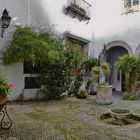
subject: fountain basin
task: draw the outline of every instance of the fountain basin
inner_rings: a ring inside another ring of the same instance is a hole
[[[113,109],[109,110],[110,115],[116,119],[124,119],[129,118],[132,114],[133,112],[131,110],[125,109]]]
[[[140,123],[140,116],[137,114],[138,115],[134,114],[133,113],[131,110],[125,109],[112,109],[110,110],[108,111],[110,112],[104,113],[100,116],[100,119],[104,122],[108,124],[117,125],[124,126],[122,125],[127,125],[132,124],[130,125]]]

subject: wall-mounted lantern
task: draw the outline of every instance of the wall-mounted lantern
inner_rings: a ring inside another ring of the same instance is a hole
[[[10,24],[11,18],[9,15],[9,13],[5,8],[3,12],[0,20],[1,24],[1,36],[3,39],[3,34],[6,28],[8,28],[9,24]]]

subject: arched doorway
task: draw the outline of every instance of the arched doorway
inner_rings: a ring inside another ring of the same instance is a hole
[[[117,91],[122,91],[123,86],[122,85],[123,79],[124,79],[122,74],[119,72],[118,72],[115,64],[119,58],[121,56],[129,52],[124,48],[120,46],[116,46],[111,48],[107,51],[107,60],[111,66],[111,73],[109,78],[109,82],[112,86],[113,85],[114,90]]]
[[[122,41],[113,41],[115,42],[108,43],[106,46],[106,55],[107,63],[108,61],[111,66],[111,73],[109,78],[109,82],[113,87],[115,91],[122,91],[123,89],[124,78],[123,74],[119,71],[117,71],[116,65],[115,65],[117,61],[119,58],[120,57],[127,53],[131,54],[132,56],[132,51],[129,45],[126,43]]]

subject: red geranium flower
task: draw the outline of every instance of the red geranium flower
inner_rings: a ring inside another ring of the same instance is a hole
[[[8,85],[10,87],[8,88],[13,88],[14,87],[14,83],[13,85],[12,83]]]

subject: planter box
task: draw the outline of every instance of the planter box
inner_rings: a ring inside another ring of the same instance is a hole
[[[97,104],[101,104],[105,105],[108,104],[112,104],[112,86],[98,86],[97,89],[96,102]]]

